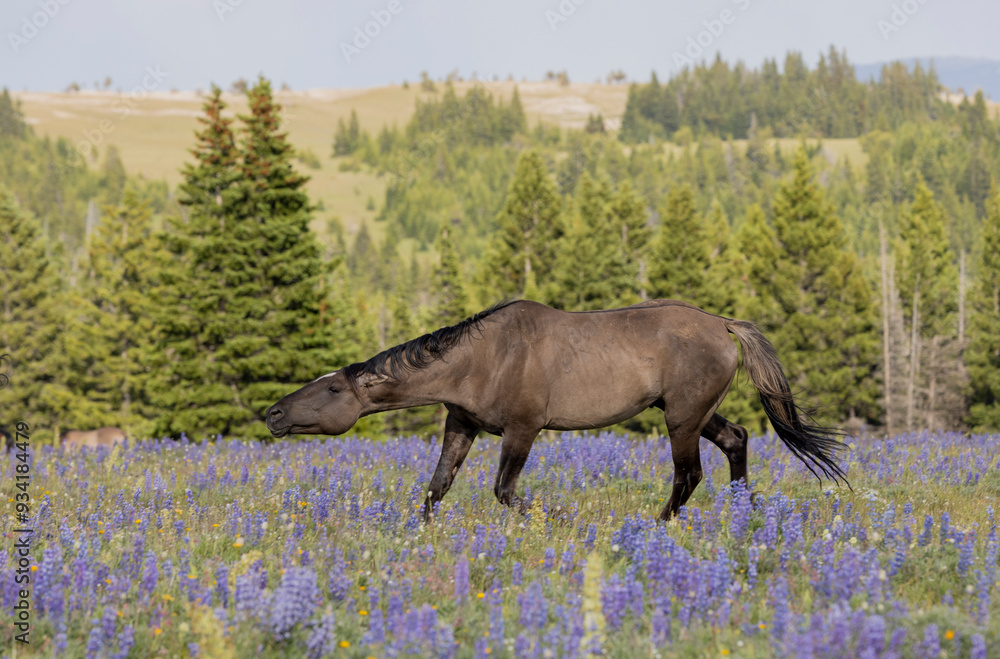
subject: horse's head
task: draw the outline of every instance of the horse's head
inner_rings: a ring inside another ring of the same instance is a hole
[[[362,405],[342,369],[321,377],[283,398],[269,408],[265,414],[266,425],[274,437],[283,437],[290,434],[310,434],[339,435],[350,429],[357,421],[362,411]]]

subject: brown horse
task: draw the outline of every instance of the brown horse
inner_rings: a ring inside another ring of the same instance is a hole
[[[733,482],[747,477],[747,431],[716,413],[738,369],[738,351],[729,335],[734,334],[742,345],[744,366],[774,428],[787,447],[812,470],[836,480],[845,476],[833,456],[843,445],[833,432],[804,422],[772,345],[751,323],[717,316],[677,300],[655,300],[620,309],[569,314],[531,301],[504,302],[455,325],[443,328],[321,377],[277,402],[265,412],[267,426],[276,438],[292,434],[340,434],[349,430],[360,417],[388,410],[443,403],[448,410],[440,459],[431,481],[424,512],[426,518],[447,491],[480,430],[503,437],[494,493],[502,504],[514,505],[517,480],[538,431],[594,429],[620,423],[653,406],[663,410],[675,467],[672,495],[659,517],[666,520],[683,506],[701,479],[699,435],[711,441],[727,455]]]
[[[117,427],[103,427],[98,429],[86,431],[76,430],[71,430],[64,433],[61,438],[62,445],[68,448],[72,448],[89,447],[94,448],[103,446],[106,447],[112,447],[116,442],[120,443],[127,438],[123,430]]]

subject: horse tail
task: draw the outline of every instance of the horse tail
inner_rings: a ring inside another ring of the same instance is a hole
[[[817,478],[821,478],[814,466],[825,476],[837,482],[842,481],[850,487],[843,470],[836,462],[836,454],[846,449],[845,444],[836,438],[843,433],[833,429],[810,424],[803,420],[812,421],[809,417],[794,401],[790,387],[773,345],[751,322],[725,319],[727,330],[737,337],[742,347],[744,368],[757,391],[765,412],[777,434],[786,446]]]

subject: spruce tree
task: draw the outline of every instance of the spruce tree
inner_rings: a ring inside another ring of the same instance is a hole
[[[752,321],[766,332],[781,325],[784,315],[772,293],[774,285],[775,264],[780,257],[780,247],[774,229],[769,225],[761,206],[753,204],[734,235],[732,249],[726,249],[716,267],[717,277],[733,287],[733,311],[724,312],[736,318]],[[764,432],[769,425],[755,390],[742,373],[738,373],[719,411],[726,418],[758,433]]]
[[[842,223],[816,182],[804,147],[795,156],[793,179],[780,187],[774,202],[774,229],[779,249],[777,260],[760,266],[773,269],[770,285],[765,281],[756,282],[762,294],[772,296],[781,308],[777,326],[763,327],[777,348],[794,391],[802,391],[811,402],[818,405],[817,418],[830,424],[853,418],[874,423],[878,418],[877,393],[874,372],[878,359],[878,336],[875,326],[875,310],[868,284],[855,255],[847,249],[847,239]]]
[[[701,306],[709,296],[706,287],[711,247],[705,229],[704,219],[695,207],[694,194],[690,186],[683,184],[672,188],[669,192],[661,216],[660,226],[650,251],[647,269],[650,295],[655,298],[667,298],[681,300]]]
[[[89,242],[86,275],[73,295],[75,302],[70,313],[71,332],[86,345],[86,351],[70,353],[75,360],[72,388],[96,407],[95,415],[87,426],[113,425],[122,427],[131,435],[148,436],[153,411],[147,400],[147,378],[154,333],[153,303],[149,296],[152,279],[151,266],[156,260],[152,251],[156,244],[152,239],[152,213],[148,203],[141,200],[134,189],[126,188],[120,205],[106,207],[102,218]]]
[[[453,241],[450,237],[447,224],[442,228],[437,245],[439,260],[434,270],[432,291],[436,299],[433,304],[431,319],[434,328],[452,325],[469,316],[469,300],[464,286],[460,260]]]
[[[165,249],[160,253],[152,295],[156,303],[156,345],[151,376],[147,383],[147,394],[160,413],[155,428],[157,433],[177,436],[183,432],[225,432],[232,426],[234,394],[222,373],[224,366],[217,355],[220,346],[229,335],[224,312],[230,295],[228,273],[239,192],[236,185],[240,178],[239,155],[231,125],[233,120],[222,116],[226,106],[216,85],[203,106],[204,115],[198,119],[202,127],[196,134],[196,146],[190,150],[195,162],[185,164],[179,189],[182,216],[169,220],[169,230],[158,237]]]
[[[631,303],[638,300],[634,292],[637,279],[635,274],[629,272],[625,252],[622,245],[622,228],[615,222],[611,212],[611,194],[609,184],[604,179],[596,180],[585,171],[578,185],[577,213],[572,226],[560,242],[555,261],[555,266],[546,297],[549,302],[560,308],[575,311],[609,308],[620,305],[623,298]]]
[[[982,251],[975,281],[970,297],[969,345],[965,352],[965,360],[970,378],[968,393],[970,407],[967,422],[976,432],[995,432],[1000,430],[1000,330],[1000,234],[1000,188],[995,183],[986,203],[987,212],[981,232]]]
[[[182,202],[188,210],[187,222],[177,222],[177,236],[170,239],[177,266],[166,268],[158,287],[163,299],[161,353],[166,377],[153,382],[162,413],[158,429],[176,435],[182,431],[267,436],[262,417],[265,408],[296,386],[311,379],[332,363],[332,333],[323,325],[324,271],[317,241],[309,229],[310,205],[303,187],[306,181],[292,166],[293,151],[280,129],[280,107],[274,103],[269,83],[262,78],[248,93],[250,114],[240,117],[244,125],[239,146],[221,113],[223,106],[217,92],[206,104],[205,128],[197,134],[196,163],[186,168]]]
[[[647,293],[644,282],[647,255],[651,233],[645,201],[634,189],[629,181],[623,181],[610,201],[609,209],[613,228],[621,235],[621,247],[625,269],[625,274],[631,281],[626,284],[621,296],[621,302],[629,304],[646,298]]]
[[[239,202],[234,227],[235,250],[242,259],[231,268],[230,290],[233,294],[226,308],[233,332],[220,355],[225,360],[245,421],[235,431],[258,434],[266,431],[262,423],[264,410],[288,392],[290,384],[308,382],[330,363],[331,339],[319,320],[326,290],[323,282],[327,271],[322,261],[320,246],[309,226],[312,211],[304,186],[308,179],[295,171],[292,162],[294,150],[280,130],[280,106],[274,102],[270,83],[262,77],[248,93],[250,114],[240,118],[244,122]]]
[[[6,188],[0,187],[0,317],[0,400],[4,424],[9,425],[22,421],[28,423],[34,437],[49,442],[54,433],[79,419],[69,414],[87,405],[75,397],[65,384],[74,378],[66,358],[66,347],[62,339],[67,336],[60,302],[63,294],[61,282],[47,252],[39,221],[22,211]]]
[[[529,150],[520,156],[503,206],[498,216],[498,226],[480,266],[479,279],[483,300],[498,300],[514,296],[537,297],[539,285],[547,281],[554,264],[558,240],[563,233],[560,214],[562,205],[556,186],[537,151]]]
[[[954,378],[945,377],[946,355],[950,358],[957,347],[952,340],[957,332],[957,301],[958,279],[955,261],[948,239],[944,212],[925,183],[919,180],[912,203],[901,215],[899,222],[899,236],[896,242],[896,281],[909,338],[909,362],[907,380],[906,429],[910,430],[926,425],[938,428],[943,414],[954,415],[953,411],[942,409],[942,405],[947,406],[947,397],[957,395]]]

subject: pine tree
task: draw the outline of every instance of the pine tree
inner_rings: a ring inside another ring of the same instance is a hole
[[[981,234],[982,250],[974,286],[969,299],[971,310],[969,326],[969,344],[964,356],[970,379],[968,394],[970,405],[967,422],[977,432],[995,432],[1000,429],[1000,327],[1000,188],[995,183],[986,203],[987,211]]]
[[[573,311],[592,310],[620,306],[623,298],[629,303],[637,301],[635,290],[637,275],[629,271],[625,252],[622,243],[622,229],[613,219],[611,211],[611,195],[609,183],[602,179],[596,181],[585,171],[578,185],[577,215],[571,229],[560,241],[550,285],[547,290],[546,299],[557,307]]]
[[[147,394],[160,413],[155,431],[162,434],[228,429],[234,394],[221,375],[222,365],[215,352],[229,334],[223,315],[229,294],[226,270],[240,193],[236,186],[241,174],[238,164],[239,154],[231,127],[232,120],[223,116],[226,105],[221,98],[222,90],[214,86],[203,107],[204,115],[198,119],[203,128],[196,133],[196,146],[190,151],[196,162],[186,164],[182,171],[183,181],[179,187],[183,217],[170,219],[168,231],[158,237],[165,249],[158,255],[155,280],[151,292],[156,305],[157,340]]]
[[[343,118],[338,119],[338,127],[335,134],[333,149],[333,156],[344,156],[353,154],[361,147],[362,141],[362,136],[358,117],[355,109],[352,108],[349,123],[345,124]]]
[[[779,304],[780,314],[776,327],[762,322],[762,328],[776,346],[794,391],[803,391],[811,402],[819,406],[817,417],[824,422],[839,422],[850,419],[872,422],[878,419],[877,390],[874,374],[878,355],[878,340],[872,296],[857,259],[847,248],[847,239],[841,222],[815,180],[805,149],[801,147],[795,158],[793,179],[780,187],[774,202],[774,231],[779,249],[778,258],[769,264],[758,263],[757,276],[765,266],[773,269],[773,276],[760,278],[754,283],[764,295],[772,297]]]
[[[771,292],[774,286],[775,264],[780,257],[780,247],[774,229],[768,224],[764,213],[760,206],[755,204],[750,207],[745,218],[734,235],[732,249],[727,249],[722,256],[722,262],[717,264],[718,277],[731,283],[734,289],[734,309],[730,312],[731,316],[753,322],[765,331],[780,326],[783,316],[781,309]],[[738,374],[718,412],[726,418],[759,433],[766,431],[768,422],[755,390],[742,374]]]
[[[460,260],[446,225],[442,227],[437,246],[439,261],[434,269],[432,290],[435,297],[431,319],[436,328],[455,324],[469,315],[469,300],[463,282]]]
[[[922,179],[917,186],[912,204],[902,215],[899,222],[899,237],[896,243],[896,278],[905,322],[909,330],[909,364],[907,378],[906,428],[910,431],[923,424],[938,428],[943,414],[955,416],[957,412],[944,409],[949,393],[953,397],[958,391],[952,379],[944,377],[941,371],[946,362],[942,359],[957,348],[952,341],[957,331],[957,297],[958,281],[953,254],[948,241],[944,212]]]
[[[86,401],[77,400],[65,384],[75,376],[69,370],[63,338],[67,336],[61,308],[62,284],[47,253],[39,222],[22,211],[6,188],[0,186],[0,314],[0,403],[4,423],[9,425],[23,420],[31,428],[33,437],[47,441],[55,433],[78,420],[71,412],[88,412]]]
[[[248,93],[250,114],[240,117],[244,125],[243,138],[237,148],[227,120],[221,118],[222,103],[217,93],[206,104],[206,117],[194,154],[198,162],[185,170],[185,182],[181,187],[189,218],[177,225],[178,235],[170,239],[178,266],[165,268],[157,289],[162,293],[161,351],[165,377],[153,383],[162,413],[158,424],[161,433],[202,432],[265,436],[262,412],[297,383],[309,381],[332,360],[332,338],[323,318],[324,272],[319,245],[309,229],[310,204],[302,185],[307,181],[292,168],[293,151],[280,129],[279,106],[274,103],[269,83],[262,78]]]
[[[555,184],[548,173],[537,150],[528,150],[520,157],[502,209],[498,216],[498,228],[480,265],[479,279],[483,300],[497,300],[519,295],[535,297],[540,282],[546,282],[555,262],[557,243],[563,232],[560,217],[562,205]]]
[[[647,269],[650,295],[655,298],[668,298],[681,300],[700,306],[710,297],[706,288],[710,255],[710,243],[706,234],[704,220],[695,206],[693,189],[685,184],[676,186],[669,191],[661,216],[660,226],[650,251]]]
[[[28,133],[27,127],[21,107],[20,99],[15,102],[12,98],[7,88],[5,86],[0,96],[0,138],[23,139]]]
[[[609,210],[613,227],[621,236],[621,247],[625,269],[625,274],[632,282],[624,284],[625,288],[620,296],[623,303],[627,304],[646,299],[647,295],[644,283],[648,245],[652,233],[648,223],[648,215],[645,202],[628,181],[623,181],[610,202]]]
[[[113,425],[122,427],[131,435],[146,436],[151,429],[152,410],[146,399],[147,370],[155,328],[152,317],[154,309],[148,294],[152,279],[150,268],[154,262],[150,205],[140,200],[134,189],[125,190],[121,205],[107,207],[89,243],[86,275],[74,295],[71,331],[86,345],[86,353],[75,352],[73,389],[95,406],[96,416],[89,419],[89,426]]]

